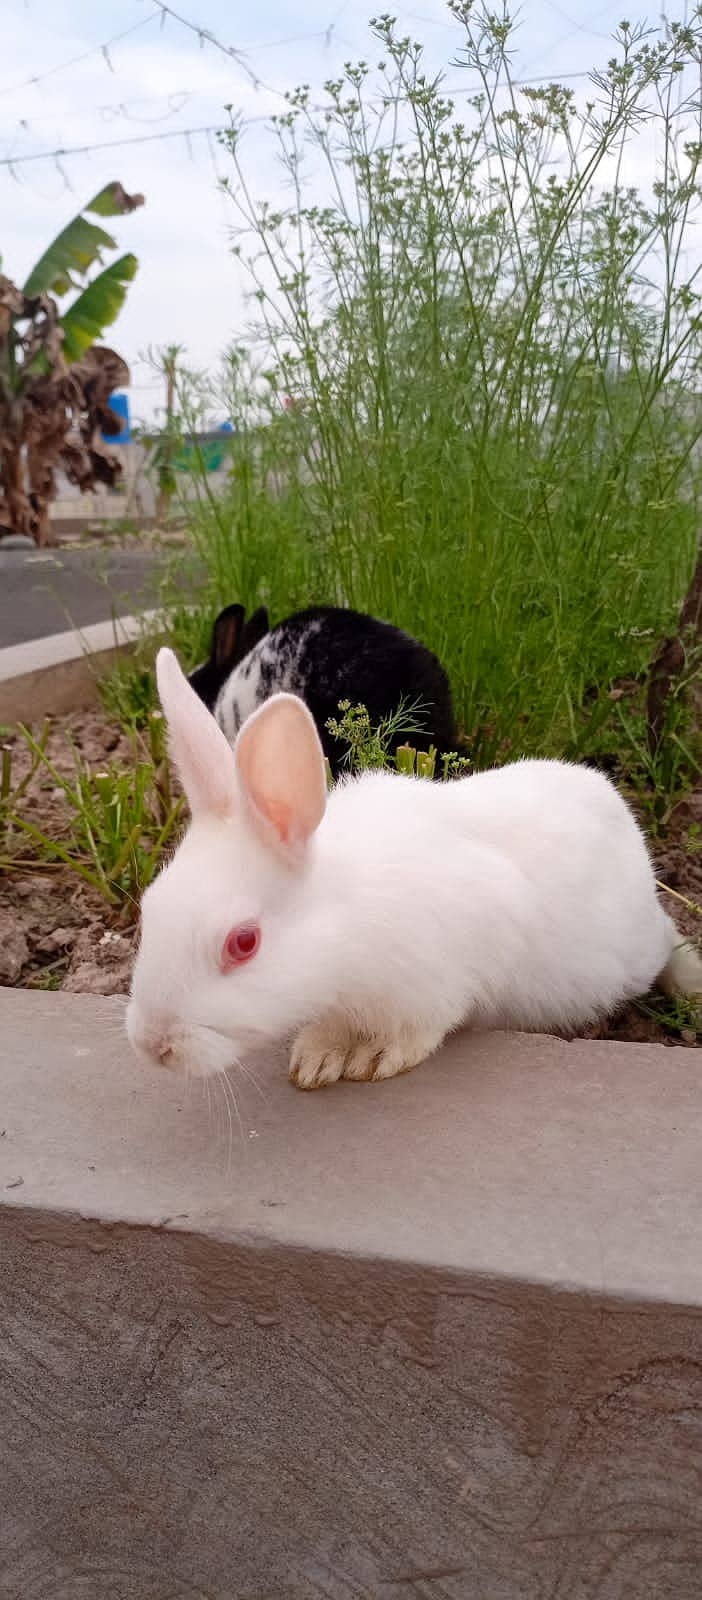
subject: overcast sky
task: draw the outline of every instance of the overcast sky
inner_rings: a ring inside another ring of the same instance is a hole
[[[4,270],[20,283],[49,240],[103,184],[114,178],[147,196],[143,210],[114,223],[121,249],[136,252],[141,267],[111,338],[132,366],[134,414],[149,416],[160,399],[160,388],[141,357],[148,345],[184,344],[192,365],[210,368],[245,320],[243,272],[230,252],[231,205],[217,190],[217,172],[227,172],[227,158],[210,136],[199,134],[29,162],[19,159],[37,153],[222,124],[227,102],[251,119],[281,109],[283,91],[304,80],[316,91],[351,58],[377,59],[380,52],[368,35],[369,0],[262,0],[255,6],[232,5],[229,0],[173,0],[177,13],[244,53],[249,71],[172,17],[162,27],[157,0],[4,0],[0,73],[0,158],[14,163],[0,166],[0,245]],[[520,11],[518,77],[571,74],[604,63],[611,52],[610,34],[624,12],[632,23],[648,15],[643,6],[568,0],[526,0]],[[451,62],[461,44],[461,32],[439,0],[416,0],[417,10],[395,8],[401,25],[425,43],[431,70],[443,69],[459,96],[472,85]],[[254,122],[246,137],[247,169],[257,199],[274,193],[278,180],[264,120]]]

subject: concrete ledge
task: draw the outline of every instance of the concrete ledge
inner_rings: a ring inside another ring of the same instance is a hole
[[[697,1052],[503,1035],[459,1037],[425,1068],[387,1085],[344,1085],[307,1097],[288,1088],[281,1060],[258,1063],[255,1081],[235,1080],[240,1124],[214,1090],[137,1070],[121,1041],[121,1002],[0,990],[0,1598],[115,1600],[377,1600],[386,1594],[464,1600],[699,1600],[702,1550],[702,1099]]]
[[[97,682],[114,667],[116,656],[131,649],[142,635],[145,624],[157,628],[161,613],[153,609],[138,616],[127,616],[87,626],[81,630],[70,630],[0,650],[0,722],[31,721],[50,713],[56,714],[85,707],[97,700]]]

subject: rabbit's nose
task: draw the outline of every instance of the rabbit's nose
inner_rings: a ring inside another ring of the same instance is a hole
[[[157,1065],[167,1068],[174,1066],[176,1054],[172,1028],[166,1019],[146,1017],[132,1000],[128,1007],[126,1021],[128,1037],[134,1049]]]

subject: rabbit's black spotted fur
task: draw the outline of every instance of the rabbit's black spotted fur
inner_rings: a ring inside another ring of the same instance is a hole
[[[275,692],[286,691],[302,697],[312,714],[334,775],[341,770],[345,747],[327,730],[327,720],[338,716],[339,701],[365,705],[373,727],[404,704],[421,703],[421,731],[398,735],[397,743],[406,739],[421,750],[433,744],[440,753],[455,749],[457,740],[449,683],[441,663],[423,644],[386,622],[345,608],[313,607],[294,614],[270,628],[266,608],[258,609],[247,622],[242,605],[228,606],[215,620],[210,658],[190,675],[190,683],[232,743],[247,717]]]

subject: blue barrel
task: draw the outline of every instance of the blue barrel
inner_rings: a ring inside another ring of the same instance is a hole
[[[119,433],[108,436],[103,433],[102,437],[108,443],[114,445],[125,445],[131,442],[131,434],[129,404],[129,397],[127,393],[115,392],[110,396],[109,401],[110,408],[122,422],[122,427]]]

